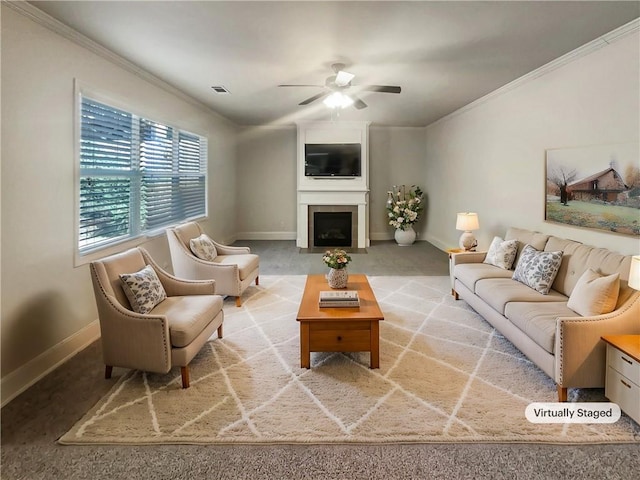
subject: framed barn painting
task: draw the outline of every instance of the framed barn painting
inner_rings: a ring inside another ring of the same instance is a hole
[[[550,149],[546,151],[546,200],[545,217],[546,221],[640,237],[640,143],[625,143],[575,148]]]

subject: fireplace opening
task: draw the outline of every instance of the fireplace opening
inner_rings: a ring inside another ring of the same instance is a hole
[[[328,247],[338,247],[346,249],[353,249],[357,247],[357,242],[359,237],[358,224],[358,207],[355,205],[308,205],[308,245],[311,250],[317,249],[322,251],[326,251]]]
[[[313,245],[320,247],[352,247],[352,212],[315,212],[313,216],[314,229]]]

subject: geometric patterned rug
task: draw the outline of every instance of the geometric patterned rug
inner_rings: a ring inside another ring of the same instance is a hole
[[[58,441],[62,444],[279,444],[476,442],[599,443],[640,443],[640,427],[624,415],[614,424],[531,424],[525,417],[525,409],[531,402],[556,402],[555,383],[527,359],[462,300],[456,301],[450,295],[449,277],[420,277],[382,276],[368,278],[386,319],[380,323],[380,369],[369,369],[369,353],[311,353],[312,369],[300,369],[299,324],[295,320],[306,276],[260,276],[260,285],[250,287],[243,297],[243,306],[239,309],[230,298],[225,300],[224,339],[212,338],[191,363],[191,388],[182,390],[179,368],[163,375],[115,368],[113,374],[120,377],[110,392]],[[570,401],[606,401],[603,389],[570,390]]]

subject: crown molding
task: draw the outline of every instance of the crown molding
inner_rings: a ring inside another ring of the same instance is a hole
[[[600,38],[607,43],[613,43],[618,40],[632,33],[640,28],[640,18],[636,18],[630,22],[604,35]]]
[[[179,89],[122,57],[54,18],[24,0],[1,0],[3,4],[9,7],[35,22],[66,38],[154,85],[176,96],[194,106],[233,126],[241,126],[236,124],[200,101],[188,95]],[[528,73],[505,85],[422,128],[433,126],[453,118],[512,90],[524,84],[619,40],[640,29],[640,18],[636,18],[630,22]]]
[[[230,120],[224,117],[207,105],[185,93],[181,90],[110,50],[70,27],[56,19],[24,0],[2,0],[2,4],[11,8],[25,17],[73,42],[123,69],[160,88],[199,109],[233,126],[238,126]]]
[[[582,46],[577,48],[558,58],[516,79],[480,98],[437,120],[426,126],[428,128],[456,117],[493,99],[511,91],[531,81],[547,74],[559,68],[602,48],[607,46],[639,30],[640,28],[640,18],[636,18],[630,22]]]

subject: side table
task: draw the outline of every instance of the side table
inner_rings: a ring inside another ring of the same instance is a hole
[[[609,335],[601,337],[607,344],[606,360],[607,364],[605,386],[605,396],[611,401],[619,405],[622,411],[638,423],[640,423],[640,335]]]
[[[453,266],[454,268],[453,261],[453,255],[456,254],[465,252],[465,250],[461,248],[450,248],[445,251],[448,253],[449,261],[449,267],[451,282],[451,295],[455,295],[454,287]]]

